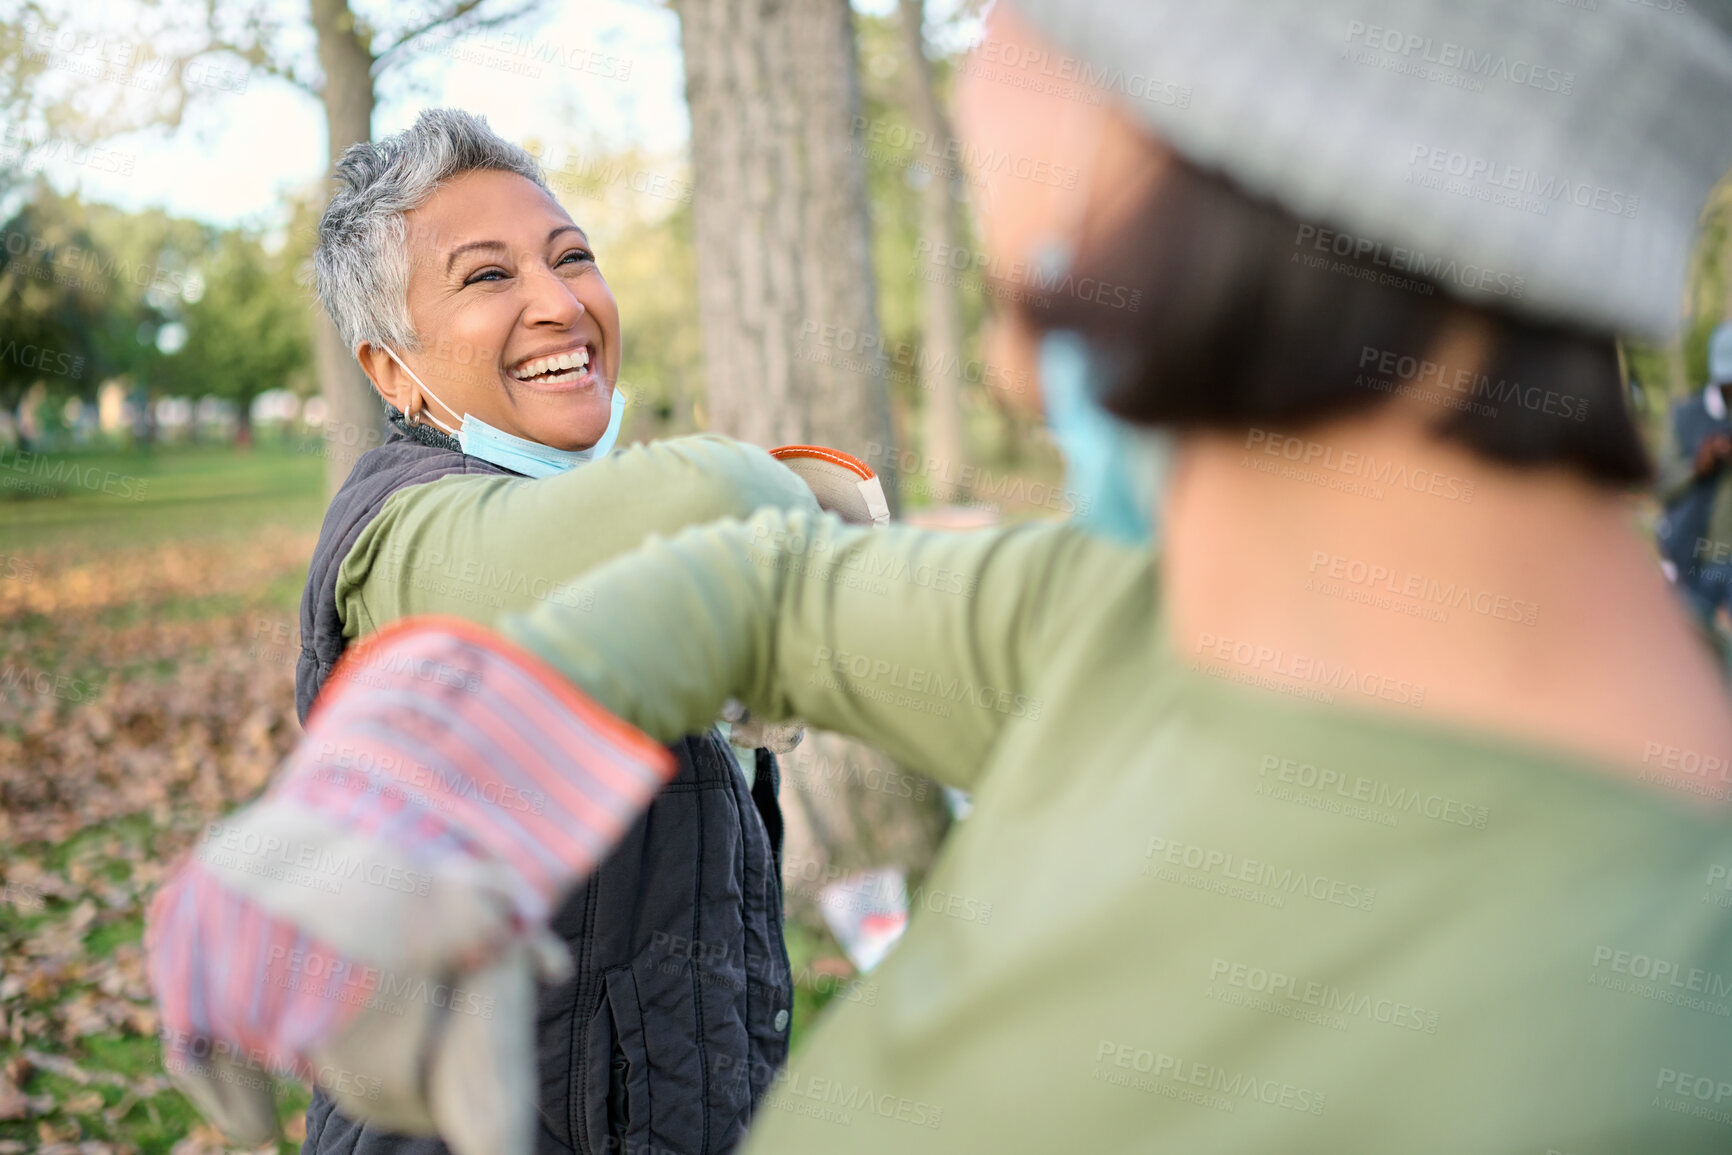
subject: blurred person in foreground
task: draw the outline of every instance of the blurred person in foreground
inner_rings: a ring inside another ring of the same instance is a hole
[[[1711,661],[1638,532],[1631,495],[1651,474],[1623,395],[1612,335],[1670,329],[1701,204],[1731,158],[1732,49],[1722,11],[1471,0],[1146,2],[1027,0],[994,8],[962,76],[958,119],[971,157],[1023,156],[1081,176],[1072,189],[989,168],[982,226],[991,271],[1006,285],[1042,271],[999,346],[1076,380],[1121,420],[1177,439],[1171,461],[1151,440],[1127,477],[1161,501],[1161,542],[1136,549],[1066,524],[968,532],[852,529],[824,516],[774,510],[660,539],[587,575],[597,612],[550,605],[499,618],[495,631],[413,621],[375,639],[352,681],[341,672],[275,791],[244,817],[262,837],[291,827],[383,857],[408,853],[402,841],[352,824],[305,786],[320,742],[385,753],[431,729],[451,774],[511,773],[568,796],[572,821],[591,792],[627,813],[668,771],[656,745],[738,696],[750,709],[859,735],[975,799],[926,885],[960,901],[914,914],[904,940],[872,976],[878,998],[828,1013],[779,1079],[746,1142],[758,1152],[1724,1152],[1732,1116],[1732,827],[1724,804],[1732,715]],[[262,956],[233,945],[200,963],[170,945],[191,934],[222,942],[238,918],[320,939],[341,959],[340,923],[269,882],[196,864],[159,897],[152,928],[156,985],[168,1019],[234,1042],[295,1039],[307,1062],[368,1071],[421,1111],[462,1116],[459,1096],[411,1077],[450,1050],[429,1025],[371,1046],[365,1014],[321,1029],[249,1012],[238,996],[270,973]],[[560,863],[536,869],[486,822],[464,823],[477,871],[499,888],[557,893],[587,868],[568,838],[536,844]],[[488,937],[421,945],[415,964],[486,977],[521,949],[536,905],[521,900]],[[543,699],[575,702],[539,749],[506,757],[479,728],[491,710],[530,719]],[[447,661],[475,674],[477,694],[368,682],[382,661]],[[357,893],[356,906],[407,923],[417,903]],[[579,825],[599,842],[619,819],[611,811]],[[880,589],[838,578],[859,571],[895,576]]]
[[[1665,508],[1657,539],[1670,574],[1705,627],[1712,629],[1717,612],[1732,596],[1732,473],[1727,467],[1732,460],[1732,420],[1728,413],[1728,394],[1732,392],[1732,322],[1723,322],[1711,333],[1708,349],[1708,382],[1700,392],[1676,403],[1671,410],[1657,492]]]
[[[336,168],[339,187],[323,216],[315,261],[321,300],[388,408],[389,439],[362,457],[329,506],[303,595],[296,707],[305,723],[335,663],[351,644],[406,616],[440,612],[478,621],[548,603],[587,613],[590,594],[572,577],[649,536],[771,505],[790,510],[817,508],[802,481],[763,450],[712,436],[679,438],[610,453],[623,414],[621,317],[590,240],[551,195],[533,158],[472,115],[444,108],[423,113],[407,131],[350,149]],[[744,768],[710,718],[668,737],[675,778],[588,880],[554,908],[534,1001],[534,1064],[510,1069],[539,1088],[539,1149],[548,1152],[614,1152],[646,1142],[651,1126],[669,1151],[725,1151],[733,1146],[784,1053],[793,992],[783,938],[776,758],[761,748]],[[321,1087],[308,1111],[305,1155],[438,1155],[443,1143],[343,1112]],[[453,982],[418,985],[395,969],[361,1000],[402,1016],[406,1005],[445,1003],[453,1014],[487,1022],[520,1010],[502,993]],[[430,797],[429,760],[412,755],[372,766],[373,779],[326,765],[327,789],[376,792],[354,806],[411,806]],[[548,806],[541,791],[471,784],[452,805],[485,805],[510,822],[537,822]],[[289,947],[278,993],[328,1000],[343,993],[326,970]],[[764,1072],[757,1083],[706,1079],[706,1064],[721,1059]],[[361,916],[352,929],[361,934],[380,925]],[[429,675],[462,686],[452,670]],[[200,853],[221,850],[219,834]]]

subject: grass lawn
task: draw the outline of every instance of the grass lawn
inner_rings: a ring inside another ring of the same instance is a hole
[[[0,449],[0,550],[21,552],[60,546],[141,544],[251,531],[265,525],[316,529],[324,507],[322,445],[313,441],[305,452],[280,444],[262,444],[249,451],[200,446],[45,456]]]

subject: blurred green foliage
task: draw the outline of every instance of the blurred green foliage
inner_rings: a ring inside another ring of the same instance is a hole
[[[309,388],[310,336],[308,300],[294,273],[301,254],[248,229],[219,229],[154,210],[128,212],[59,192],[39,176],[9,197],[18,204],[0,227],[0,406],[12,409],[35,382],[42,382],[50,400],[74,397],[93,402],[103,381],[121,377],[150,396],[225,397],[245,406],[262,390],[287,387]]]

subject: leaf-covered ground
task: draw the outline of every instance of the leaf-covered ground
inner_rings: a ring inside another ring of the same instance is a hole
[[[273,526],[254,534],[107,550],[80,544],[28,554],[29,571],[0,582],[0,856],[0,1152],[160,1152],[184,1155],[225,1149],[162,1075],[140,944],[144,900],[205,822],[256,793],[299,733],[293,714],[294,603],[314,536]],[[291,1088],[282,1105],[293,1135],[306,1095]]]
[[[202,824],[256,793],[299,733],[293,714],[294,613],[322,507],[322,460],[279,447],[250,454],[192,449],[90,459],[133,484],[0,502],[0,1155],[136,1152],[140,1155],[200,1155],[229,1149],[164,1077],[140,948],[144,902]],[[306,1090],[285,1084],[281,1111],[295,1152]]]

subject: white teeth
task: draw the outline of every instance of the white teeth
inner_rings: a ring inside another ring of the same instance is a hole
[[[589,356],[587,348],[581,347],[571,352],[537,359],[512,372],[516,379],[523,380],[546,373],[585,368],[589,365]]]

